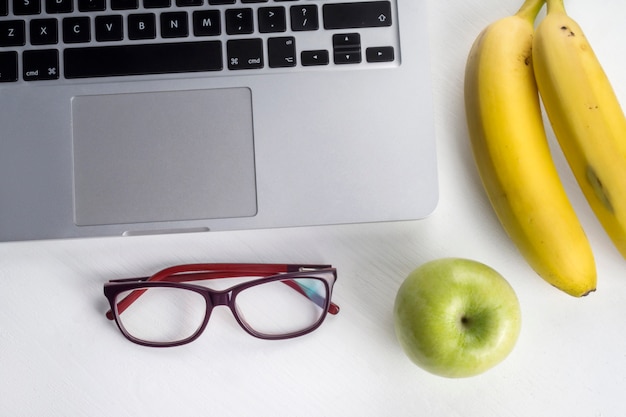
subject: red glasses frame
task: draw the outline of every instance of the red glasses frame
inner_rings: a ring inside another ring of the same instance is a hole
[[[105,316],[110,320],[115,320],[117,326],[127,339],[137,344],[155,347],[163,347],[183,345],[198,338],[208,323],[212,310],[215,306],[222,305],[229,307],[236,320],[244,330],[253,336],[264,339],[284,339],[296,337],[312,332],[320,326],[328,313],[335,315],[340,311],[339,306],[331,301],[333,286],[337,278],[336,269],[329,265],[291,264],[241,264],[211,263],[209,264],[188,264],[175,266],[164,269],[149,277],[144,277],[112,280],[104,284],[104,295],[109,300],[110,309]],[[203,322],[194,334],[185,339],[171,342],[153,342],[139,339],[128,333],[118,317],[129,307],[149,288],[156,287],[179,288],[194,291],[203,295],[207,303],[207,311]],[[262,334],[249,327],[239,315],[235,307],[236,294],[250,287],[271,281],[281,281],[322,308],[322,313],[319,319],[308,328],[287,334],[273,335]],[[237,277],[262,277],[233,286],[223,290],[214,290],[206,287],[190,284],[188,282]],[[288,279],[306,278],[307,277],[319,279],[326,287],[328,297],[322,299],[306,292],[294,281]],[[117,302],[118,294],[131,291],[126,297]]]

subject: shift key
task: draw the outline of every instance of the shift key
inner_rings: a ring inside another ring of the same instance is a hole
[[[343,29],[391,26],[392,22],[391,11],[391,5],[389,1],[373,1],[369,2],[343,3],[332,3],[323,5],[323,17],[325,29]]]

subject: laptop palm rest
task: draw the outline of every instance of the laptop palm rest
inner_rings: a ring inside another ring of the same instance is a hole
[[[251,91],[247,88],[229,88],[227,89],[84,96],[73,97],[72,103],[74,183],[74,222],[80,226],[118,224],[254,216],[257,210]]]

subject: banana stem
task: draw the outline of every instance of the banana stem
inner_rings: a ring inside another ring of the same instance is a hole
[[[525,0],[524,2],[516,14],[518,17],[529,20],[533,23],[546,0]],[[550,3],[550,1],[547,2]]]
[[[558,12],[565,13],[564,0],[548,0],[546,1],[547,5],[547,9],[548,13],[553,12]]]

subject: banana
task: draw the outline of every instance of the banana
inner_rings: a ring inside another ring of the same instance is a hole
[[[579,297],[596,289],[596,267],[591,247],[563,188],[551,156],[543,123],[537,88],[533,73],[531,48],[535,18],[543,5],[544,0],[526,0],[517,13],[494,22],[481,32],[471,49],[466,66],[464,90],[466,114],[473,154],[483,185],[500,222],[527,262],[544,280],[568,294]]]
[[[534,68],[541,97],[554,132],[571,169],[590,206],[622,256],[626,258],[626,119],[609,81],[589,43],[578,24],[566,14],[562,0],[547,0],[548,11],[544,20],[538,25],[533,45]]]

